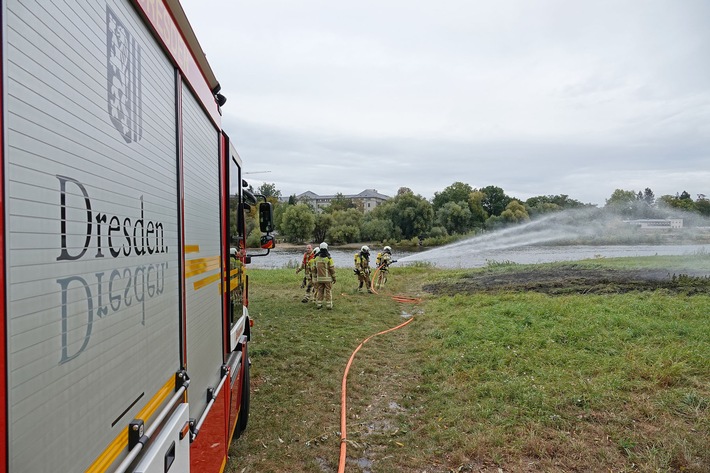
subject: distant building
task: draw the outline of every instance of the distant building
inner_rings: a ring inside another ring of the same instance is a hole
[[[673,219],[648,219],[626,220],[624,222],[629,224],[634,225],[641,229],[678,229],[683,228],[683,218],[675,218]]]
[[[362,209],[366,213],[370,211],[390,198],[389,196],[380,193],[374,189],[366,189],[358,194],[348,195],[318,195],[311,191],[307,191],[296,196],[299,201],[310,204],[317,212],[330,204],[336,198],[342,196],[342,198],[352,200],[355,205]]]

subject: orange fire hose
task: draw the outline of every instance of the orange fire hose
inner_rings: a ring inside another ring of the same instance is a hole
[[[375,281],[383,265],[379,265],[376,269],[370,281],[370,288],[373,293],[378,294],[374,287],[375,285]]]
[[[411,317],[409,320],[397,326],[369,336],[359,344],[352,354],[346,366],[342,380],[341,391],[341,436],[340,453],[338,473],[344,473],[345,469],[347,440],[346,429],[346,418],[347,376],[350,368],[355,356],[362,346],[372,338],[378,335],[385,334],[403,327],[415,320]],[[393,296],[394,300],[404,303],[416,303],[420,302],[420,298],[410,298],[406,296]]]

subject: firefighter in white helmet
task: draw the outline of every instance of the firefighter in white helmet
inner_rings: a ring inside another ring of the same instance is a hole
[[[359,284],[357,291],[360,292],[364,284],[368,292],[372,293],[370,285],[370,267],[369,265],[370,251],[368,246],[362,246],[361,250],[354,255],[354,266],[355,264],[354,272],[358,278]]]
[[[304,271],[304,275],[301,287],[306,289],[306,292],[302,300],[303,303],[307,303],[310,299],[310,295],[312,290],[314,290],[313,285],[312,278],[310,272],[310,260],[314,258],[313,248],[312,245],[308,244],[303,255],[301,265],[295,270],[297,275],[300,271]]]
[[[327,243],[323,242],[319,246],[319,252],[313,261],[314,263],[314,270],[313,277],[315,281],[315,292],[316,308],[321,309],[325,303],[326,309],[333,309],[332,292],[332,286],[336,281],[335,266],[333,260],[328,251],[328,247]]]
[[[391,250],[391,246],[385,246],[382,252],[378,253],[376,260],[377,267],[379,268],[380,273],[377,278],[377,282],[376,286],[378,290],[387,280],[388,272],[389,265],[397,261],[392,259]]]

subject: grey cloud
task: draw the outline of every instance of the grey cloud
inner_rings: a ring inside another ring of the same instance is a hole
[[[237,145],[248,169],[272,171],[268,174],[249,177],[275,183],[285,195],[311,190],[321,193],[353,193],[372,187],[392,196],[403,185],[427,197],[458,180],[476,187],[495,185],[520,198],[543,194],[566,194],[581,201],[602,204],[616,188],[636,191],[649,186],[658,195],[683,191],[710,194],[710,61],[705,60],[710,44],[710,3],[705,0],[602,0],[590,2],[506,0],[501,2],[365,0],[352,4],[322,0],[250,2],[211,0],[209,10],[199,0],[182,1],[228,98],[223,125]]]

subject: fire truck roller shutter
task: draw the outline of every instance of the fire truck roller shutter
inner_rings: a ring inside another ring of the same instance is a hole
[[[207,405],[205,394],[208,388],[213,388],[218,385],[221,375],[220,368],[223,362],[223,340],[222,301],[220,289],[220,251],[219,137],[219,133],[185,84],[182,91],[183,115],[184,220],[185,243],[196,251],[186,254],[186,291],[185,295],[187,324],[187,366],[191,381],[189,392],[191,418],[199,418]]]
[[[9,470],[16,473],[46,471],[84,471],[125,431],[127,424],[153,400],[160,409],[161,393],[179,368],[179,303],[175,84],[174,69],[130,3],[117,0],[102,2],[70,0],[61,3],[8,0],[1,4],[5,38],[3,57],[5,73],[3,130],[6,141],[7,294],[8,430]],[[126,449],[119,441],[116,456]]]

